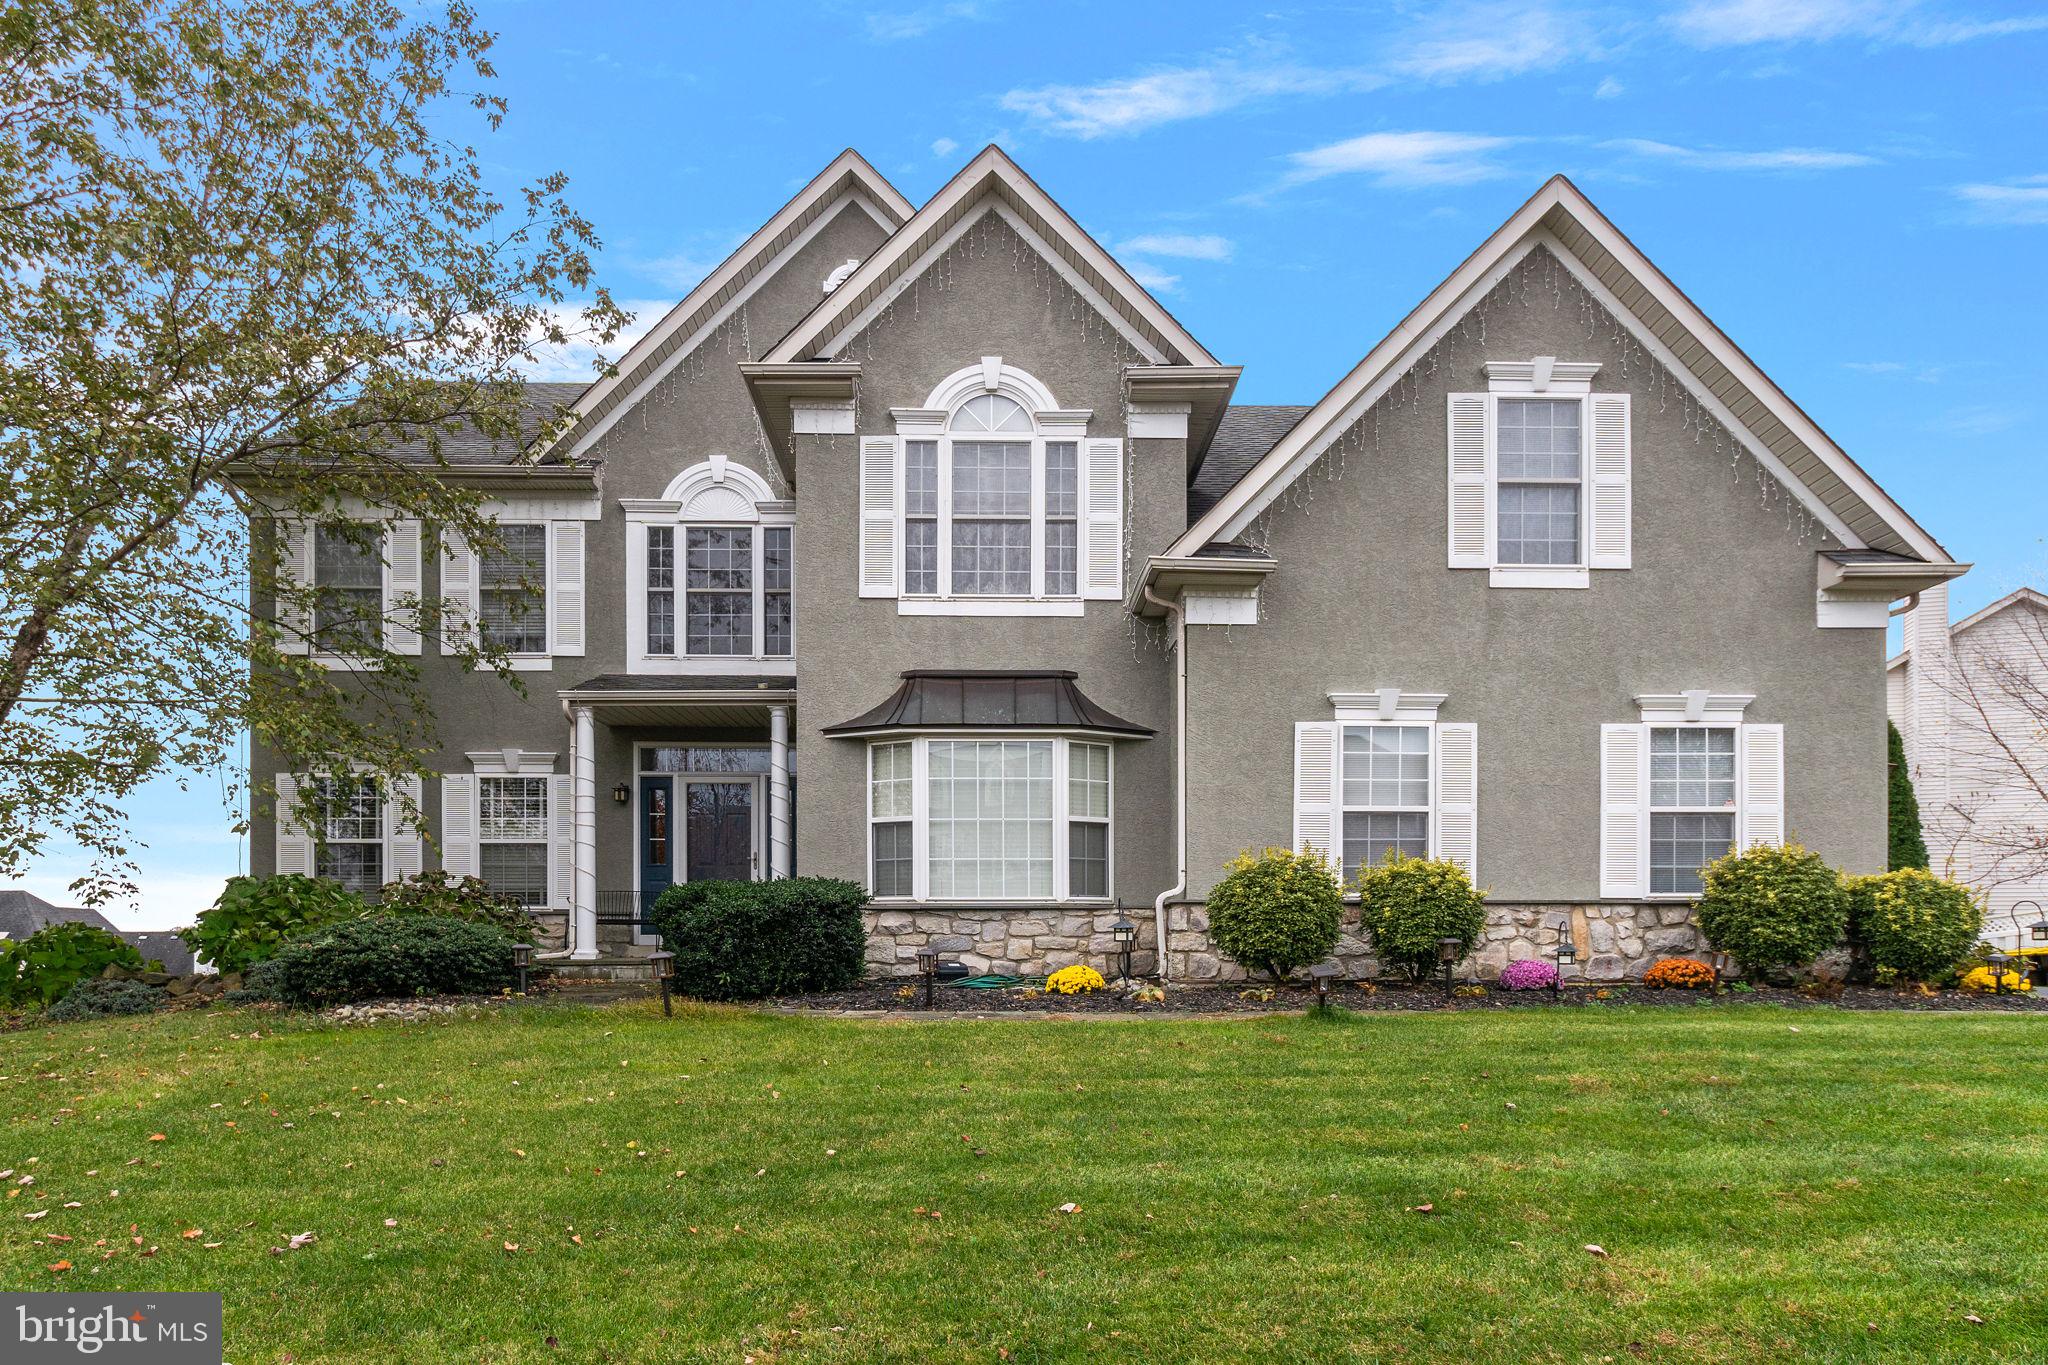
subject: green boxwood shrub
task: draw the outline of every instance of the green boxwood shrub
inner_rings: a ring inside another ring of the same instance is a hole
[[[456,877],[438,869],[423,871],[405,879],[384,884],[374,913],[388,915],[426,915],[447,917],[494,925],[517,942],[534,943],[539,935],[535,918],[514,900],[493,891],[485,881],[474,876]]]
[[[334,882],[303,875],[287,874],[260,878],[244,876],[231,877],[216,903],[198,916],[196,924],[178,932],[197,957],[223,973],[241,971],[274,955],[289,937],[310,928],[362,916],[368,909],[363,899]]]
[[[701,881],[672,886],[660,895],[648,917],[674,955],[675,986],[684,994],[706,1000],[748,1000],[783,994],[841,989],[858,981],[863,973],[866,936],[862,916],[869,894],[859,883],[826,878],[804,877],[763,881]]]
[[[1970,888],[1914,866],[1879,875],[1844,878],[1849,900],[1848,937],[1858,961],[1908,980],[1926,982],[1945,981],[1969,954],[1981,927],[1981,908]]]
[[[111,1015],[133,1015],[153,1012],[164,1005],[168,997],[163,989],[132,980],[94,977],[77,981],[68,992],[45,1012],[43,1019],[50,1021],[77,1021]]]
[[[1361,899],[1361,926],[1370,934],[1381,967],[1399,967],[1414,981],[1426,980],[1439,966],[1439,939],[1456,938],[1468,952],[1483,933],[1486,917],[1483,893],[1473,885],[1464,868],[1452,861],[1409,857],[1392,850],[1379,865],[1361,868],[1356,882]]]
[[[0,1005],[47,1005],[63,998],[79,980],[98,976],[111,964],[139,970],[145,965],[140,953],[118,935],[84,922],[63,922],[45,925],[24,939],[0,942]]]
[[[1247,851],[1231,861],[1207,898],[1210,937],[1221,952],[1248,970],[1266,972],[1277,981],[1286,978],[1294,969],[1327,959],[1338,943],[1342,910],[1341,887],[1337,876],[1322,855],[1269,847],[1256,856]]]
[[[273,955],[270,976],[280,1000],[298,1006],[324,1006],[377,998],[448,994],[491,994],[503,990],[513,979],[512,940],[496,926],[440,916],[371,916],[314,928],[292,938]]]
[[[1839,875],[1814,853],[1793,842],[1780,845],[1759,844],[1724,856],[1703,869],[1703,891],[1694,911],[1694,923],[1712,947],[1735,958],[1747,973],[1759,975],[1803,967],[1843,940],[1850,897]]]

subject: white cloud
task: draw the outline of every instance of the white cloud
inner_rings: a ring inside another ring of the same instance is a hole
[[[933,4],[909,11],[869,13],[863,17],[868,37],[879,42],[901,41],[920,37],[938,27],[958,21],[986,18],[982,5],[971,0],[957,0],[953,3]]]
[[[1397,48],[1391,67],[1400,73],[1432,81],[1495,80],[1531,71],[1550,69],[1582,54],[1591,29],[1582,16],[1569,21],[1543,0],[1501,0],[1431,12],[1411,38]]]
[[[1166,273],[1143,261],[1126,261],[1125,265],[1131,275],[1141,286],[1155,293],[1170,293],[1177,289],[1181,276]]]
[[[1842,367],[1855,372],[1877,376],[1899,376],[1921,383],[1938,383],[1948,367],[1943,365],[1912,365],[1902,362],[1886,360],[1882,361],[1857,361],[1843,362]]]
[[[2009,430],[2021,424],[2031,414],[2024,408],[2013,405],[1991,405],[1987,404],[1954,408],[1927,423],[1924,429],[1930,432],[1960,436],[1990,436]]]
[[[685,294],[705,278],[723,258],[709,259],[687,251],[649,258],[630,258],[623,263],[626,269],[652,283],[674,291],[679,296]]]
[[[1001,99],[1002,108],[1024,115],[1049,131],[1087,139],[1135,132],[1168,123],[1220,113],[1258,100],[1285,95],[1311,96],[1377,88],[1386,79],[1363,71],[1307,68],[1293,65],[1246,65],[1230,58],[1200,66],[1170,69],[1088,85],[1058,85],[1008,91]]]
[[[1377,185],[1386,189],[1473,183],[1506,173],[1486,155],[1519,140],[1513,138],[1443,132],[1416,131],[1369,134],[1289,155],[1290,170],[1283,183],[1298,184],[1340,174],[1360,173],[1373,176]]]
[[[1127,240],[1118,245],[1116,252],[1218,262],[1230,260],[1235,245],[1227,238],[1211,234],[1144,234]]]
[[[1694,0],[1670,16],[1669,21],[1681,38],[1702,47],[1858,38],[1879,43],[1933,47],[2048,29],[2048,14],[2004,17],[1990,20],[1928,18],[1919,0]]]
[[[1864,154],[1813,148],[1787,148],[1758,151],[1740,151],[1710,148],[1690,148],[1652,140],[1631,138],[1607,141],[1600,144],[1603,148],[1699,169],[1794,171],[1839,169],[1877,164],[1877,159]]]
[[[572,333],[572,341],[562,346],[534,345],[534,360],[520,366],[526,378],[535,381],[592,382],[599,376],[595,364],[601,349],[587,341],[573,338],[573,334],[580,324],[580,308],[573,304],[564,304],[551,310],[561,325]],[[633,317],[614,340],[601,348],[605,358],[616,362],[674,307],[675,300],[619,300],[619,306]]]
[[[946,137],[942,137],[933,141],[930,146],[931,153],[936,157],[943,158],[957,150],[959,144],[953,139]]]
[[[1982,183],[1965,184],[1954,187],[1952,192],[1964,207],[1966,219],[1979,223],[2005,225],[2048,225],[2048,176],[2033,176],[2002,184]]]
[[[1626,88],[1619,80],[1612,76],[1608,76],[1602,80],[1594,92],[1595,99],[1612,99],[1618,97],[1624,93]]]

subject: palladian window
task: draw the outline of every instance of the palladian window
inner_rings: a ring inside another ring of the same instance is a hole
[[[904,590],[907,595],[1070,597],[1078,593],[1078,442],[1040,439],[1031,413],[1008,395],[986,392],[970,398],[952,413],[943,437],[907,440],[904,449]]]

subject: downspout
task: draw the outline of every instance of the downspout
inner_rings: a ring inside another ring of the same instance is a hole
[[[1187,825],[1187,695],[1186,622],[1183,608],[1156,595],[1148,583],[1141,590],[1144,600],[1166,611],[1173,623],[1173,651],[1175,659],[1175,732],[1176,754],[1175,806],[1177,882],[1155,899],[1155,929],[1159,974],[1162,985],[1169,981],[1168,955],[1167,902],[1186,893],[1188,880]]]

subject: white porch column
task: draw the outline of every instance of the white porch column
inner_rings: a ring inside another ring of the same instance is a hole
[[[593,713],[588,706],[573,707],[572,760],[574,823],[574,878],[572,959],[589,960],[598,957],[597,911],[595,750]]]
[[[784,878],[790,876],[793,863],[793,837],[790,798],[789,736],[790,707],[778,704],[770,710],[770,873],[772,878]]]

